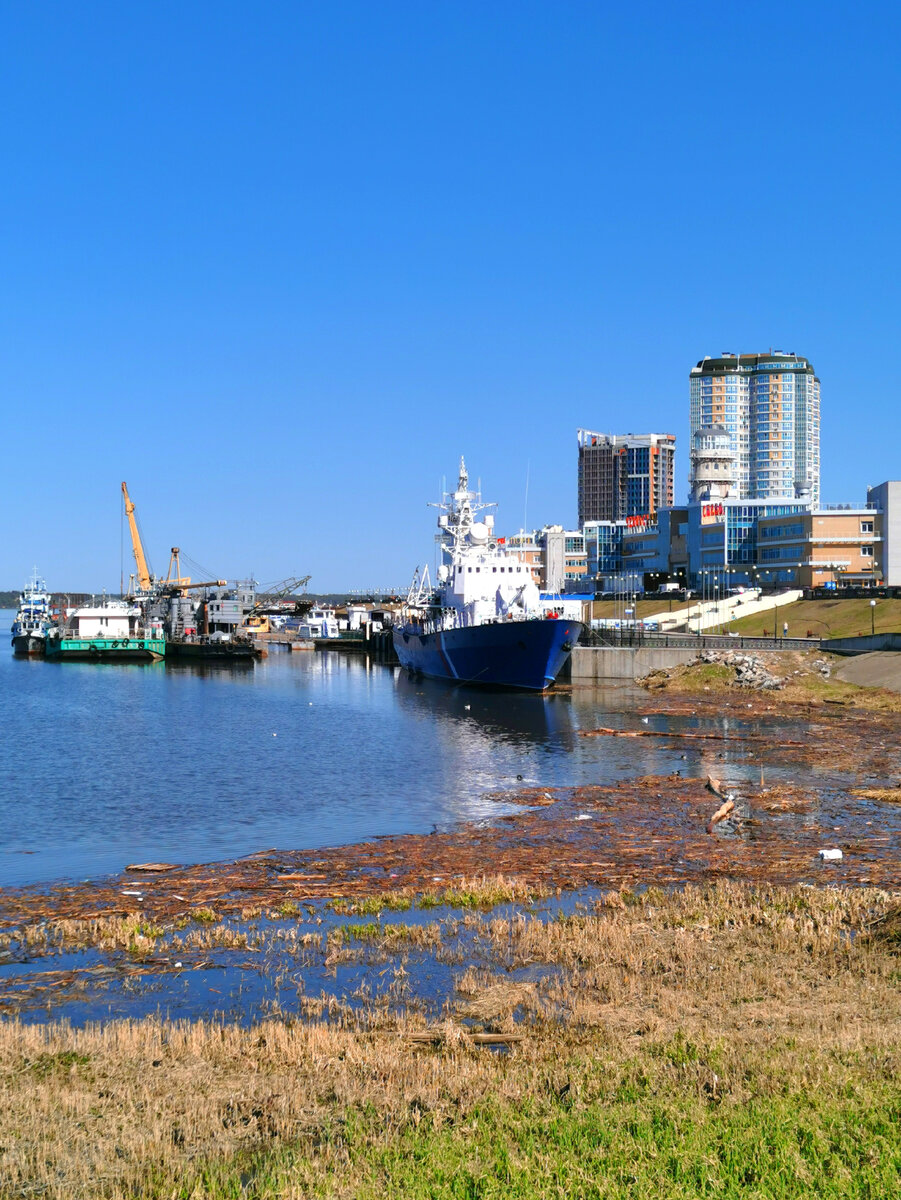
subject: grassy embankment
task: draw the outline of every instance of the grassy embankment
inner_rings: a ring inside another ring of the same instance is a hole
[[[624,618],[624,609],[633,607],[630,600],[617,600],[591,601],[591,619],[621,620],[644,619],[669,614],[670,610],[675,613],[687,607],[686,603],[673,600],[671,606],[667,598],[659,598],[639,600],[634,606],[636,610],[634,617]]]
[[[779,607],[777,612],[773,610],[735,620],[724,625],[723,630],[753,636],[772,636],[776,628],[781,635],[783,623],[788,623],[789,636],[806,636],[809,630],[816,637],[831,638],[871,634],[871,612],[870,599],[848,599],[799,601],[794,604]],[[877,633],[901,631],[901,599],[877,599],[872,614],[872,625]]]
[[[431,1044],[413,1040],[420,1024],[373,1003],[361,1019],[331,1002],[316,1021],[274,1020],[254,1028],[145,1021],[85,1029],[0,1025],[0,1178],[3,1195],[55,1197],[392,1197],[419,1198],[644,1197],[889,1197],[901,1190],[901,895],[866,889],[762,889],[722,884],[668,896],[659,891],[611,894],[593,911],[545,923],[522,912],[511,920],[470,913],[482,952],[478,967],[460,963],[456,991]],[[369,920],[366,938],[347,938],[335,962],[372,954],[373,971],[394,967],[401,1002],[407,949]],[[506,1054],[473,1045],[463,1034],[464,1024],[525,1034]]]
[[[883,688],[861,686],[832,677],[825,678],[814,663],[828,661],[833,670],[846,660],[818,651],[774,651],[760,657],[767,671],[784,681],[779,690],[756,693],[736,688],[736,668],[725,663],[698,661],[653,673],[641,682],[651,690],[693,694],[709,693],[767,697],[768,702],[806,704],[837,704],[889,713],[901,712],[901,694]]]

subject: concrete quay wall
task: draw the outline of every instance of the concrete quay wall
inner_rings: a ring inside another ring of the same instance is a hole
[[[575,684],[583,684],[597,681],[630,680],[642,677],[653,671],[693,662],[698,658],[698,648],[634,647],[593,647],[575,646],[570,659],[570,681]]]
[[[866,635],[830,639],[821,641],[821,648],[834,653],[851,655],[869,653],[877,651],[889,651],[896,652],[901,651],[901,634],[889,632],[872,635]]]

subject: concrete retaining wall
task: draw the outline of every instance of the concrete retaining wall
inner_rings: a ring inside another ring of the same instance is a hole
[[[629,680],[642,677],[655,670],[670,668],[677,665],[694,662],[698,656],[698,649],[662,648],[640,647],[636,648],[591,647],[576,646],[571,655],[570,679],[575,685],[598,681]]]
[[[840,654],[862,654],[877,651],[901,651],[901,633],[882,633],[880,634],[828,639],[821,640],[820,646],[824,650]]]

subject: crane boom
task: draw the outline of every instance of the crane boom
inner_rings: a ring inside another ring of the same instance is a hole
[[[151,588],[151,578],[143,548],[135,516],[135,506],[129,496],[126,483],[122,482],[122,490],[125,506],[125,511],[128,518],[129,526],[140,586],[145,592]]]
[[[181,592],[189,590],[206,588],[211,587],[223,587],[227,586],[228,581],[223,579],[196,582],[186,581],[180,579],[176,579],[171,581],[163,581],[160,585],[161,590],[165,592]]]

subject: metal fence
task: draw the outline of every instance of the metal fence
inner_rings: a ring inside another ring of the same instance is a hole
[[[603,648],[664,648],[734,650],[807,650],[821,647],[820,638],[771,637],[673,633],[665,634],[639,630],[592,630],[584,632],[579,641],[580,646]]]

